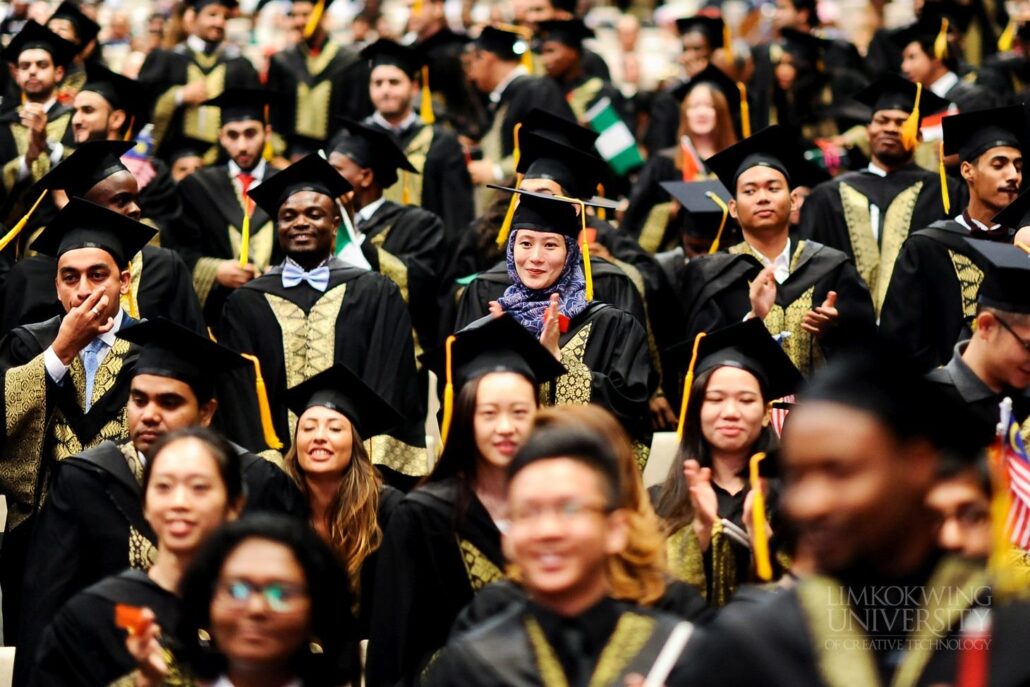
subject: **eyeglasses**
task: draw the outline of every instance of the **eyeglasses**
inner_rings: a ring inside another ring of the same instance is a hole
[[[1003,319],[996,314],[994,316],[1001,326],[1016,338],[1027,352],[1030,353],[1030,341],[1023,338]]]
[[[231,605],[243,607],[248,603],[253,594],[260,594],[269,608],[274,612],[283,612],[292,610],[294,602],[307,595],[305,586],[279,582],[273,582],[263,585],[258,585],[242,580],[232,580],[224,582],[219,582],[216,588],[216,600]]]
[[[587,514],[609,514],[615,509],[607,505],[595,504],[588,504],[570,500],[551,504],[534,504],[513,508],[510,513],[510,519],[513,524],[521,525],[539,522],[545,515],[551,515],[560,522],[565,523],[571,522]]]

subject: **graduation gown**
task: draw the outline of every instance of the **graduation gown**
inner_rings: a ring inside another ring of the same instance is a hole
[[[954,221],[944,219],[912,234],[902,247],[893,271],[880,316],[880,332],[894,343],[899,354],[925,372],[947,363],[957,341],[971,337],[971,325],[976,313],[978,296],[986,270],[990,269],[989,263],[966,243],[964,238],[971,235],[968,229]]]
[[[373,552],[363,561],[360,573],[360,585],[358,612],[358,627],[360,640],[368,639],[370,631],[377,578],[376,574],[380,549]],[[387,530],[393,514],[404,497],[404,493],[389,485],[384,484],[380,490],[378,511],[377,512],[378,524],[384,534]]]
[[[428,345],[436,340],[436,327],[438,320],[436,300],[444,247],[444,235],[443,224],[439,217],[421,208],[401,205],[385,199],[371,217],[360,223],[359,230],[366,235],[367,244],[375,249],[378,266],[372,266],[395,283],[408,306],[419,344]]]
[[[191,277],[192,285],[203,308],[204,319],[210,326],[217,327],[225,301],[234,290],[217,283],[216,275],[219,264],[224,260],[238,260],[240,256],[244,207],[241,190],[230,176],[228,165],[219,165],[199,170],[181,181],[178,190],[184,210],[181,219],[162,235],[165,245],[179,252]],[[283,260],[273,219],[259,206],[251,202],[249,261],[262,271]],[[276,171],[266,163],[261,181],[268,180]]]
[[[800,235],[841,251],[853,260],[862,279],[869,288],[878,312],[882,306],[896,261],[909,233],[945,217],[941,196],[939,176],[912,163],[883,178],[868,171],[851,172],[816,187],[805,201],[800,214]],[[873,235],[870,217],[870,204],[880,209],[879,238]],[[948,177],[949,193],[954,202],[964,193],[957,182]]]
[[[20,653],[16,662],[16,674],[24,677],[47,625],[68,599],[87,587],[126,568],[147,571],[156,556],[157,539],[143,515],[141,486],[143,463],[137,459],[131,441],[120,444],[107,441],[98,446],[66,459],[57,465],[47,501],[38,518],[31,538],[25,570],[22,596],[32,613],[22,615],[18,636]],[[278,466],[237,446],[241,461],[247,494],[245,513],[272,512],[300,517],[306,509],[302,496],[290,477]]]
[[[150,608],[155,613],[157,624],[168,633],[178,622],[180,601],[174,594],[160,587],[142,571],[130,569],[105,579],[77,594],[60,610],[46,629],[34,658],[33,687],[95,687],[109,684],[136,669],[136,663],[125,647],[126,631],[115,626],[115,606],[119,604]]]
[[[764,321],[771,334],[789,331],[790,335],[783,343],[784,350],[803,374],[809,374],[822,361],[845,349],[863,346],[875,336],[875,317],[869,292],[845,253],[813,241],[791,238],[790,276],[781,284],[777,284],[775,304]],[[741,321],[750,310],[749,284],[762,269],[762,264],[746,242],[730,248],[727,254],[718,253],[695,258],[686,264],[681,300],[686,317],[685,340],[692,341],[700,331],[710,332]],[[838,293],[836,305],[839,315],[837,322],[818,339],[801,329],[804,314],[822,304],[830,290]]]
[[[370,685],[418,684],[418,678],[432,657],[446,642],[451,626],[461,609],[487,584],[502,579],[505,561],[501,548],[500,533],[482,503],[472,494],[465,513],[457,514],[460,488],[456,477],[425,485],[408,494],[395,510],[379,551],[375,597],[372,606],[372,621],[366,668],[366,682]]]
[[[252,64],[232,45],[224,44],[210,55],[194,52],[185,41],[170,50],[157,49],[149,53],[140,70],[138,79],[141,85],[156,95],[152,117],[154,146],[156,157],[167,160],[173,152],[184,146],[186,139],[192,139],[212,144],[204,157],[210,165],[218,156],[218,133],[221,125],[220,108],[213,106],[179,106],[174,102],[177,89],[197,79],[205,79],[208,98],[218,97],[226,87],[260,87],[258,75]]]
[[[488,115],[484,99],[475,89],[466,77],[462,59],[468,38],[447,28],[443,28],[415,45],[427,58],[430,77],[429,81],[435,103],[439,101],[439,113],[449,129],[477,140],[488,125]]]
[[[442,687],[447,685],[506,687],[561,687],[586,684],[610,687],[622,687],[628,674],[648,674],[673,630],[684,621],[674,616],[606,598],[576,618],[565,619],[531,602],[515,603],[498,615],[473,628],[448,644],[428,673],[426,687]],[[571,647],[566,636],[570,629],[575,627],[579,646]],[[675,669],[667,684],[674,685],[678,670]]]
[[[20,108],[14,108],[0,114],[0,175],[3,185],[3,192],[7,197],[5,205],[5,214],[15,207],[19,217],[13,217],[11,224],[17,221],[22,213],[18,204],[18,194],[28,188],[50,171],[52,164],[49,155],[42,153],[30,167],[28,177],[24,180],[18,181],[21,159],[27,151],[29,142],[29,131],[21,122],[19,112]],[[66,146],[74,145],[71,124],[73,109],[56,101],[47,112],[47,139],[52,145],[59,142]],[[36,199],[31,199],[29,206]]]
[[[338,43],[327,40],[318,51],[312,51],[306,42],[302,41],[273,55],[269,63],[267,88],[272,91],[283,95],[284,103],[270,109],[273,130],[285,144],[285,153],[288,157],[299,156],[324,148],[339,126],[332,121],[336,115],[359,121],[373,112],[368,87],[370,72],[366,62],[353,50]]]
[[[136,311],[141,319],[164,317],[200,333],[206,333],[203,316],[186,267],[179,255],[168,249],[147,245],[130,261],[131,293],[123,297],[122,304],[127,311]],[[3,293],[9,296],[0,303],[0,332],[7,332],[17,326],[43,321],[55,316],[63,316],[64,310],[57,298],[55,286],[57,261],[49,256],[38,254],[20,260],[8,271]]]
[[[339,362],[347,365],[399,412],[405,424],[390,431],[390,435],[371,438],[373,462],[409,476],[425,475],[428,467],[424,445],[424,403],[417,383],[411,321],[397,285],[380,274],[347,266],[337,258],[331,258],[329,286],[323,294],[304,282],[289,289],[282,287],[281,266],[237,289],[227,300],[222,317],[220,342],[237,351],[254,355],[259,359],[275,431],[285,450],[291,445],[296,418],[289,414],[282,399],[286,389]],[[223,406],[223,422],[227,435],[252,450],[261,451],[270,448],[264,440],[260,415],[254,399],[255,375],[253,368],[232,373],[220,395],[235,402]]]

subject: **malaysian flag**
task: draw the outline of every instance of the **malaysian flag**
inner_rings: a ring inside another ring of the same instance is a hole
[[[1010,406],[1002,408],[1002,421],[999,425],[997,455],[1006,469],[1009,485],[1010,502],[1006,524],[1012,543],[1024,551],[1030,550],[1030,458]]]

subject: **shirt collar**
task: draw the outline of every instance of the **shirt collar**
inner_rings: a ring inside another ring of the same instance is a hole
[[[791,254],[791,239],[788,237],[783,251],[771,261],[757,249],[752,250],[762,263],[767,266],[772,264],[778,267],[782,265],[789,267]]]
[[[124,311],[120,307],[114,318],[114,326],[108,331],[99,335],[100,340],[109,348],[113,348],[117,339],[116,335],[122,326]]]
[[[208,43],[196,35],[189,35],[186,40],[187,45],[193,52],[203,54],[208,52]]]
[[[573,617],[564,617],[532,601],[529,605],[529,610],[537,619],[553,646],[562,647],[560,636],[563,628],[572,625],[578,627],[588,645],[587,650],[596,655],[603,649],[614,630],[620,614],[618,605],[611,597],[605,597],[592,607]]]
[[[967,212],[964,212],[955,217],[955,221],[967,229],[971,231],[994,232],[1001,228],[1001,225],[997,224],[989,226],[980,221],[968,216]]]
[[[381,197],[360,209],[357,213],[357,217],[363,222],[369,221],[383,204],[387,201],[385,196],[379,196]]]
[[[967,339],[956,344],[952,358],[945,367],[951,379],[963,400],[968,403],[997,396],[973,371],[961,357],[969,343]]]
[[[296,266],[296,268],[304,272],[308,272],[313,271],[324,266],[329,266],[332,256],[324,260],[311,270],[306,270],[290,257],[286,257],[283,264],[290,263]]]
[[[248,172],[255,180],[255,186],[264,176],[267,164],[263,158]],[[244,171],[238,164],[231,160],[228,163],[229,176],[235,180],[237,176]]]
[[[936,95],[943,98],[952,88],[958,84],[960,80],[957,74],[953,71],[949,71],[928,87]]]
[[[497,86],[489,95],[490,102],[496,104],[500,102],[504,92],[513,80],[523,75],[528,75],[526,68],[520,64],[513,69]]]
[[[870,162],[867,167],[866,171],[877,176],[882,177],[886,177],[888,174],[887,170],[880,167],[873,162]]]
[[[396,134],[400,134],[412,126],[418,119],[418,115],[412,110],[405,119],[398,124],[393,124],[387,120],[378,111],[374,112],[371,118],[374,123]]]

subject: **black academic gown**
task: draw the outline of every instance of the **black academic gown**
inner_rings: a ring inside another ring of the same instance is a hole
[[[282,95],[283,104],[271,107],[272,130],[284,139],[286,156],[300,156],[324,148],[338,128],[333,118],[340,116],[359,121],[373,112],[368,87],[370,72],[367,64],[354,50],[332,41],[327,41],[314,53],[306,43],[302,41],[273,55],[269,63],[267,88]]]
[[[869,292],[845,254],[814,241],[792,239],[791,273],[785,282],[777,285],[774,308],[764,320],[773,335],[788,330],[791,334],[784,343],[784,349],[802,372],[807,375],[821,361],[841,351],[867,344],[875,334],[875,318]],[[762,269],[762,264],[750,251],[745,242],[731,248],[728,254],[717,253],[692,259],[686,266],[681,300],[686,318],[685,340],[692,341],[699,332],[709,332],[742,321],[750,309],[749,284]],[[839,294],[835,305],[840,314],[837,323],[818,340],[801,329],[802,318],[809,310],[822,304],[831,289]]]
[[[488,125],[488,114],[484,98],[478,93],[466,77],[462,60],[469,38],[445,28],[416,43],[418,49],[427,56],[430,78],[430,86],[435,101],[441,101],[440,114],[443,121],[451,130],[475,139],[482,135]]]
[[[396,507],[378,555],[377,576],[366,671],[367,685],[418,684],[418,679],[427,664],[446,641],[453,621],[478,590],[490,583],[502,579],[505,560],[501,548],[500,533],[482,503],[472,493],[466,512],[460,516],[457,512],[459,495],[458,477],[418,487]]]
[[[250,61],[233,46],[224,44],[210,55],[194,52],[184,41],[170,50],[157,49],[149,53],[140,70],[138,81],[155,96],[152,119],[156,156],[167,161],[172,153],[182,147],[189,138],[210,143],[211,148],[205,157],[217,157],[217,140],[221,123],[219,108],[210,106],[176,106],[175,93],[178,88],[201,77],[206,80],[208,97],[213,98],[221,94],[225,87],[257,87],[261,85],[256,71]]]
[[[162,235],[163,242],[182,256],[203,310],[205,320],[209,326],[217,327],[225,301],[234,290],[217,283],[216,274],[219,263],[223,260],[239,259],[244,211],[243,200],[229,173],[228,165],[218,165],[200,170],[180,181],[178,190],[184,210],[181,219]],[[281,261],[282,256],[273,219],[258,205],[251,203],[249,261],[262,271]],[[265,163],[261,183],[277,171]]]
[[[375,269],[395,282],[408,305],[414,327],[421,345],[426,346],[435,341],[438,318],[436,298],[444,249],[444,234],[443,223],[439,217],[421,208],[401,205],[385,199],[371,217],[360,223],[359,229],[364,234],[369,245],[375,249],[378,264]]]
[[[372,458],[375,463],[409,476],[420,476],[427,470],[424,442],[424,402],[417,384],[411,320],[397,286],[383,275],[344,265],[341,260],[331,258],[329,287],[323,294],[304,282],[288,289],[282,286],[281,265],[237,290],[226,301],[219,340],[231,349],[258,356],[270,406],[275,432],[287,450],[292,440],[295,418],[290,417],[282,399],[286,389],[339,362],[350,368],[399,412],[404,421],[387,436],[372,438]],[[270,449],[264,438],[259,410],[254,402],[255,375],[252,368],[232,374],[220,396],[234,399],[234,403],[223,405],[223,423],[228,436],[254,451]]]
[[[21,164],[20,159],[28,149],[29,131],[21,122],[18,107],[0,113],[0,173],[2,201],[0,219],[5,219],[9,227],[17,222],[36,199],[22,198],[23,193],[53,168],[50,156],[42,153],[29,169],[28,178],[18,182],[17,177]],[[47,141],[63,143],[67,152],[74,143],[71,121],[73,109],[56,101],[47,112]]]
[[[668,148],[655,152],[643,167],[631,192],[628,205],[619,229],[630,235],[652,252],[657,252],[668,248],[669,239],[665,231],[667,223],[657,219],[663,216],[667,219],[668,213],[655,214],[656,219],[649,221],[657,206],[671,206],[671,196],[660,186],[661,182],[682,180],[682,171],[677,168],[675,160],[676,148]]]
[[[465,686],[518,687],[568,685],[602,685],[606,687],[621,687],[629,674],[647,675],[674,629],[684,621],[674,616],[606,598],[575,618],[565,619],[533,602],[514,603],[498,615],[473,628],[448,644],[428,673],[426,687]],[[673,685],[683,667],[678,660],[668,684]],[[568,638],[571,631],[578,638],[573,642]]]
[[[130,468],[123,451],[133,451],[130,444],[103,443],[57,464],[47,501],[39,516],[31,538],[25,570],[22,598],[32,613],[22,615],[18,636],[19,653],[16,659],[16,680],[27,676],[35,651],[47,625],[68,599],[87,587],[128,567],[139,570],[150,569],[158,540],[143,515],[141,484]],[[241,461],[247,494],[245,513],[270,512],[301,517],[306,508],[299,491],[289,476],[278,466],[237,446]]]
[[[179,255],[171,250],[147,245],[132,260],[130,268],[133,278],[133,290],[141,319],[164,317],[199,333],[207,333],[202,312],[187,269]],[[46,320],[54,316],[63,314],[63,308],[57,299],[55,287],[57,261],[49,256],[39,254],[19,260],[8,273],[3,292],[5,297],[0,305],[0,332],[7,332],[17,326]]]
[[[182,209],[176,183],[172,177],[168,164],[158,158],[153,158],[148,161],[154,171],[154,177],[147,183],[140,188],[138,203],[141,209],[141,216],[143,220],[153,224],[162,234],[180,218]]]
[[[78,593],[58,612],[46,629],[34,658],[33,687],[96,687],[109,684],[136,669],[136,663],[125,646],[126,632],[115,625],[115,607],[119,604],[152,609],[159,625],[166,633],[172,632],[178,621],[180,608],[178,597],[157,585],[142,571],[130,569],[109,577]]]
[[[921,373],[947,363],[957,342],[970,337],[980,289],[985,273],[990,267],[989,263],[963,239],[970,236],[970,231],[956,221],[944,220],[911,234],[903,246],[893,271],[880,317],[880,332],[895,345],[899,355],[913,363]]]
[[[360,639],[369,639],[377,578],[377,569],[380,549],[373,552],[363,561],[360,573],[361,584],[358,611],[358,628]],[[379,526],[384,534],[388,529],[392,516],[404,497],[404,493],[389,485],[384,484],[380,489],[379,504],[377,514]]]

